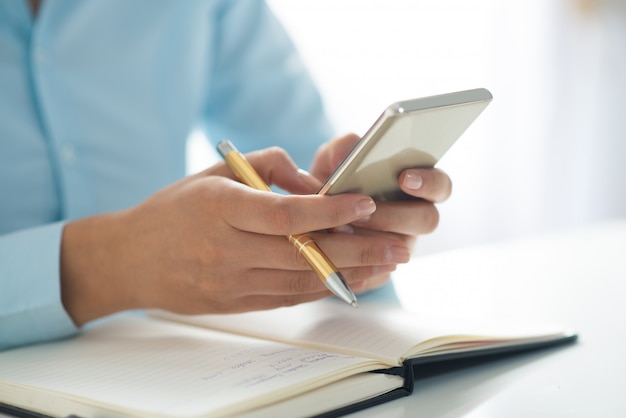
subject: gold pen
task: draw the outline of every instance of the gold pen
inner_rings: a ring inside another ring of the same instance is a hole
[[[347,303],[356,308],[358,306],[356,297],[347,284],[344,278],[331,261],[322,251],[315,242],[307,233],[302,234],[295,234],[288,236],[289,241],[295,246],[299,253],[303,256],[325,285],[332,293]],[[235,147],[229,140],[222,140],[217,145],[217,149],[227,164],[238,178],[249,186],[258,190],[262,190],[271,192],[271,190],[245,158]]]

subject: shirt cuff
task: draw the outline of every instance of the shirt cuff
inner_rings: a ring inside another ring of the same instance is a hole
[[[59,222],[43,226],[0,236],[0,350],[16,346],[66,337],[77,333],[77,329],[62,305],[60,283],[60,248],[64,222]]]

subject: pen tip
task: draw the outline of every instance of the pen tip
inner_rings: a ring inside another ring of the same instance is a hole
[[[358,304],[357,301],[352,301],[351,306],[354,308],[358,308]]]

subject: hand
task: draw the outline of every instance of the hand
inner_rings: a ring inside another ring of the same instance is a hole
[[[184,179],[164,189],[137,206],[123,211],[99,215],[68,223],[64,230],[61,254],[61,285],[63,304],[77,325],[105,315],[128,309],[159,308],[186,314],[237,312],[278,307],[322,298],[330,294],[316,275],[284,236],[289,234],[331,229],[370,216],[377,207],[368,196],[351,194],[339,196],[297,195],[311,190],[319,181],[299,170],[282,150],[273,148],[249,154],[248,159],[268,184],[274,184],[294,194],[288,196],[254,190],[236,181],[230,169],[222,162],[201,173]],[[360,235],[313,233],[317,242],[338,267],[354,290],[361,291],[380,285],[399,262],[408,262],[409,251],[404,242],[394,237],[371,237]]]
[[[419,198],[419,200],[395,202],[377,202],[377,211],[371,216],[335,229],[335,231],[353,234],[361,234],[383,236],[391,238],[402,239],[408,246],[412,245],[418,235],[430,233],[437,227],[439,220],[439,214],[435,204],[446,200],[451,194],[451,182],[448,176],[441,170],[434,168],[430,169],[406,169],[400,175],[398,181],[402,190],[409,195]],[[310,171],[320,182],[317,187],[321,187],[321,182],[327,178],[357,142],[359,137],[353,134],[349,134],[324,144],[318,151]]]

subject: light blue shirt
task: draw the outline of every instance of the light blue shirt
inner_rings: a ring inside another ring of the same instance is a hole
[[[35,22],[24,0],[1,0],[0,5],[0,348],[69,336],[77,331],[62,305],[59,282],[59,253],[64,221],[131,206],[185,175],[186,140],[191,129],[201,123],[211,139],[230,138],[245,152],[272,145],[285,147],[301,167],[307,167],[320,142],[330,139],[333,131],[324,115],[320,97],[284,31],[262,0],[184,1],[128,0],[44,0]]]

